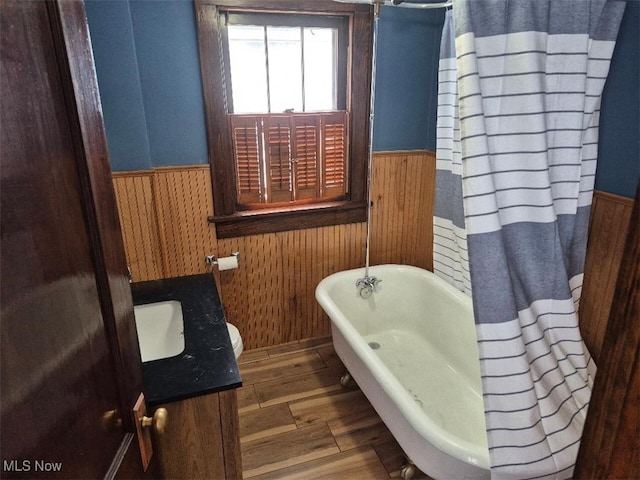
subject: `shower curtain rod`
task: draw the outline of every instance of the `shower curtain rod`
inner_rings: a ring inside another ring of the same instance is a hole
[[[449,0],[444,2],[434,3],[410,3],[403,0],[333,0],[343,3],[365,3],[377,5],[381,5],[398,7],[405,8],[426,9],[430,9],[451,7],[453,4],[453,0]]]
[[[440,8],[444,8],[449,7],[453,5],[453,0],[437,3],[408,3],[403,0],[394,0],[390,1],[385,1],[384,4],[386,5],[390,4],[394,6],[405,8],[430,9]]]

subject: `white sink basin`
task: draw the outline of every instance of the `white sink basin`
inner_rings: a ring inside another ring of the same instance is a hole
[[[146,362],[176,356],[183,352],[185,347],[183,314],[180,302],[176,301],[165,301],[144,305],[134,306],[134,311],[142,362]]]

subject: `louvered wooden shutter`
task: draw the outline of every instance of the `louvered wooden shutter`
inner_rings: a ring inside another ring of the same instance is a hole
[[[347,139],[347,112],[336,112],[322,116],[321,132],[322,136],[323,176],[323,197],[338,197],[346,193],[347,163],[347,154],[348,150]]]
[[[319,125],[320,123],[318,115],[297,115],[292,118],[294,127],[293,150],[293,161],[295,185],[295,200],[311,199],[320,197],[320,132]]]
[[[259,204],[282,203],[318,199],[334,199],[345,196],[347,189],[347,160],[348,144],[346,111],[329,113],[303,114],[298,113],[257,115],[235,115],[231,116],[238,196],[238,203],[249,206]]]
[[[291,155],[292,151],[291,138],[291,123],[290,116],[270,116],[264,118],[264,129],[266,150],[267,188],[269,203],[285,202],[294,200],[292,181]]]
[[[260,203],[263,192],[261,187],[262,169],[261,155],[262,147],[260,117],[248,116],[231,116],[231,123],[237,183],[238,204]]]

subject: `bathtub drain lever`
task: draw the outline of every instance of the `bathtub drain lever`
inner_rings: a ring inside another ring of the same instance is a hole
[[[378,285],[382,280],[378,279],[374,276],[367,276],[356,281],[356,287],[359,288],[359,293],[362,298],[369,298],[376,290]]]

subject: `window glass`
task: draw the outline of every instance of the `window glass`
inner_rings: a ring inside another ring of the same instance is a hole
[[[335,28],[234,25],[228,25],[229,55],[230,61],[233,113],[239,114],[252,113],[269,113],[327,111],[337,110],[337,40],[338,32]]]
[[[267,67],[264,28],[260,26],[239,26],[229,25],[228,30],[230,65],[232,88],[233,104],[235,113],[249,113],[268,112]]]
[[[271,113],[279,113],[287,110],[299,112],[303,111],[302,96],[302,46],[301,29],[297,27],[274,27],[270,26],[266,28],[268,41],[269,87]]]
[[[337,79],[337,30],[325,28],[304,28],[305,61],[304,66],[305,90],[305,111],[324,111],[337,109],[337,93],[336,89]]]

